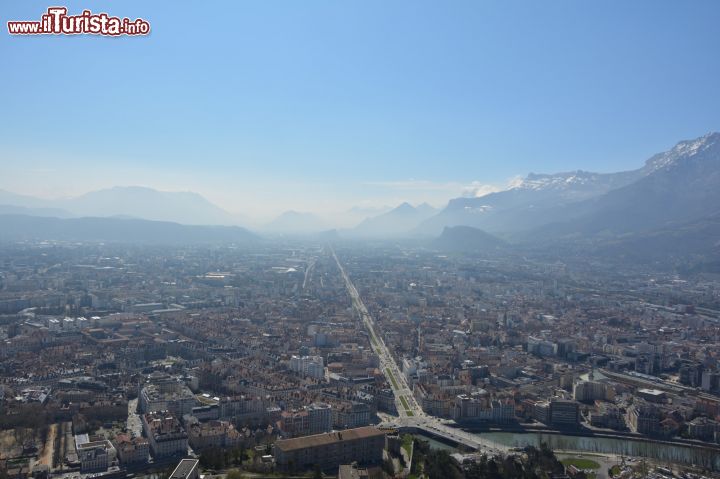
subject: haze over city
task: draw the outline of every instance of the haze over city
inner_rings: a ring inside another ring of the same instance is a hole
[[[717,1],[407,1],[252,0],[205,2],[75,1],[62,5],[12,0],[0,8],[3,103],[0,112],[0,479],[720,479],[720,5]]]
[[[328,215],[356,207],[393,207],[405,201],[442,207],[452,198],[506,188],[510,182],[531,172],[554,173],[575,170],[607,172],[638,168],[647,157],[680,141],[720,129],[717,78],[720,72],[714,24],[719,8],[716,2],[614,2],[598,5],[558,2],[483,3],[379,2],[297,2],[280,6],[261,3],[218,2],[211,6],[188,4],[171,9],[143,2],[95,2],[92,9],[134,18],[141,14],[154,22],[151,35],[131,38],[99,38],[87,36],[0,37],[5,73],[0,80],[5,96],[0,136],[3,171],[0,189],[47,198],[70,197],[113,186],[147,186],[161,191],[196,191],[227,211],[267,222],[287,209]],[[48,6],[40,2],[7,2],[4,19],[38,18]],[[69,12],[79,12],[86,6],[81,2],[68,2]]]

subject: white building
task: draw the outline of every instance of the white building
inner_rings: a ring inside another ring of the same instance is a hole
[[[186,414],[190,414],[194,407],[198,405],[196,397],[184,382],[178,379],[167,376],[161,377],[151,377],[141,390],[139,394],[139,407],[142,412],[169,411],[173,413],[176,417],[182,417]]]
[[[48,326],[49,330],[53,332],[57,332],[61,330],[61,321],[57,319],[53,318],[49,318],[51,319],[48,319]]]
[[[119,434],[115,439],[116,448],[119,459],[121,463],[126,465],[143,464],[147,463],[150,454],[149,441],[143,437],[131,437],[126,434]]]
[[[606,382],[587,380],[589,381],[579,381],[574,384],[573,389],[573,398],[577,401],[588,402],[598,400],[611,401],[615,396],[615,391],[611,384]]]
[[[287,411],[283,411],[280,416],[279,426],[284,437],[298,437],[323,433],[328,432],[332,430],[332,425],[333,415],[331,406],[324,403],[314,403],[309,406],[306,406],[299,410]]]
[[[186,455],[188,451],[188,435],[177,418],[168,411],[155,412],[147,413],[142,416],[143,430],[148,440],[153,457],[164,457],[178,455]]]
[[[77,454],[81,467],[81,472],[97,472],[106,471],[110,465],[114,463],[117,457],[115,449],[109,441],[105,440],[90,441],[87,434],[84,434],[75,436]]]
[[[318,379],[323,379],[325,376],[324,361],[321,356],[300,356],[292,355],[290,362],[290,368],[291,370],[300,374],[305,377],[310,377]]]

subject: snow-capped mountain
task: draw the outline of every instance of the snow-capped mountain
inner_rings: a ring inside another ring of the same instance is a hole
[[[607,174],[578,171],[550,174],[530,174],[507,190],[472,198],[458,198],[451,200],[446,208],[420,225],[418,229],[419,233],[437,235],[446,227],[463,225],[471,226],[495,233],[503,233],[523,230],[538,226],[557,219],[561,215],[573,216],[581,213],[572,211],[569,205],[576,204],[630,183],[641,176],[641,171],[624,172]]]
[[[445,226],[465,225],[480,228],[489,232],[510,234],[529,230],[553,223],[569,223],[576,219],[593,217],[595,227],[610,226],[610,218],[616,217],[615,227],[624,222],[628,225],[655,225],[684,218],[694,218],[720,208],[720,184],[720,133],[710,133],[694,140],[682,141],[669,150],[651,157],[641,169],[609,174],[577,171],[554,174],[531,174],[507,190],[475,198],[458,198],[450,201],[447,207],[418,228],[419,233],[438,235]]]
[[[657,154],[647,160],[645,165],[642,169],[643,174],[647,175],[659,170],[672,168],[683,161],[712,150],[720,141],[720,133],[714,132],[692,140],[681,141],[669,151]]]
[[[611,190],[628,184],[643,175],[639,170],[610,174],[589,172],[581,170],[554,174],[540,174],[532,173],[511,187],[510,190],[528,190],[538,192],[551,192],[556,193],[563,199],[571,201],[581,200],[602,194]]]
[[[716,215],[720,210],[720,133],[713,133],[694,140],[681,142],[669,151],[652,157],[641,170],[644,176],[634,182],[593,199],[589,204],[589,211],[581,217],[558,224],[554,229],[559,234],[625,234],[651,231],[658,228],[667,228],[674,223],[678,225]]]

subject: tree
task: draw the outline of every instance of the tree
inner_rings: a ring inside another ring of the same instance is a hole
[[[226,479],[243,479],[243,475],[241,473],[238,469],[232,469],[226,474]]]
[[[430,479],[463,479],[462,471],[459,470],[452,461],[447,450],[434,450],[430,449],[425,460],[425,472]]]

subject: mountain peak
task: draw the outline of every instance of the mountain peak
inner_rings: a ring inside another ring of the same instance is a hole
[[[328,225],[320,218],[312,213],[293,210],[287,210],[280,214],[269,223],[265,225],[265,229],[270,232],[276,233],[299,234],[317,233],[328,229]]]
[[[445,227],[439,237],[434,241],[434,245],[441,250],[461,252],[479,252],[496,250],[505,246],[505,242],[497,237],[482,230],[468,226],[460,226]]]
[[[680,141],[671,149],[665,152],[657,154],[648,159],[643,169],[644,174],[648,174],[663,169],[669,169],[679,164],[685,160],[710,151],[720,146],[720,132],[711,132],[695,139]]]
[[[407,202],[403,202],[394,209],[400,211],[405,210],[413,210],[416,208],[411,205],[411,204]]]
[[[434,207],[426,202],[424,202],[418,206],[417,205],[416,210],[422,212],[435,212],[436,210]]]
[[[420,223],[436,213],[436,210],[426,203],[421,204],[416,207],[407,202],[404,202],[399,205],[388,212],[372,217],[367,218],[354,228],[353,234],[359,236],[373,236],[377,237],[390,236],[400,236],[408,234],[413,228],[417,227]]]
[[[557,173],[553,174],[547,174],[531,173],[510,189],[540,190],[553,189],[567,189],[567,188],[585,184],[596,180],[600,174],[581,170]]]
[[[237,224],[238,219],[197,193],[186,191],[180,192],[162,191],[144,186],[115,186],[109,188],[91,191],[76,197],[53,200],[47,200],[8,193],[0,191],[0,203],[8,205],[36,208],[62,210],[66,212],[60,216],[74,216],[109,217],[118,216],[138,218],[157,221],[167,221],[185,224],[223,224],[230,225]]]

